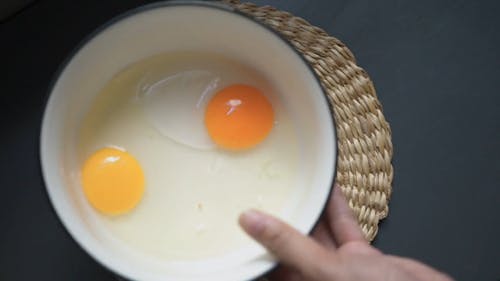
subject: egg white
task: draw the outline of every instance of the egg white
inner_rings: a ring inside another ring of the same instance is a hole
[[[118,241],[131,249],[163,260],[196,259],[224,254],[237,249],[250,241],[237,224],[238,214],[249,208],[257,208],[272,213],[279,214],[296,188],[299,156],[296,131],[289,115],[279,98],[279,94],[272,91],[272,83],[259,76],[257,72],[237,63],[215,55],[185,53],[161,55],[135,63],[115,76],[103,89],[95,101],[81,128],[79,151],[81,162],[99,148],[112,145],[122,147],[136,158],[144,170],[146,181],[145,194],[138,206],[128,214],[116,217],[98,215],[99,223]],[[255,148],[241,152],[230,152],[215,148],[205,131],[203,123],[204,106],[212,94],[222,88],[235,83],[252,85],[262,90],[269,98],[275,111],[275,126],[267,139]]]

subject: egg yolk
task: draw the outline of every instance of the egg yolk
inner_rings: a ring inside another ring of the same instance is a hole
[[[205,114],[205,124],[209,135],[216,144],[223,148],[231,150],[241,150],[253,147],[265,139],[272,129],[274,120],[274,113],[271,104],[265,96],[257,89],[251,86],[236,84],[225,88],[218,92],[208,103]]]
[[[134,208],[139,202],[143,195],[145,182],[144,175],[141,167],[137,160],[127,152],[113,148],[104,148],[99,150],[89,157],[84,164],[82,171],[82,182],[84,193],[91,205],[101,212],[110,215],[117,215],[125,213]]]

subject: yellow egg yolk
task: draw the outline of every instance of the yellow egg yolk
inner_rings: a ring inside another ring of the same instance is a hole
[[[143,172],[141,167],[137,160],[127,152],[113,148],[104,148],[99,150],[89,157],[84,164],[82,171],[82,183],[85,196],[94,208],[105,214],[112,215],[117,215],[125,213],[131,210],[138,204],[142,197],[144,190],[145,181]]]
[[[235,84],[225,88],[218,92],[208,103],[205,114],[205,124],[209,134],[213,141],[218,145],[223,148],[231,150],[241,150],[250,148],[255,146],[264,140],[270,132],[273,126],[274,118],[274,112],[271,104],[265,96],[257,89],[251,86],[239,84]]]

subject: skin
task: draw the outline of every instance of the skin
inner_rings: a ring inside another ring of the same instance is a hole
[[[414,260],[385,254],[373,247],[366,241],[360,228],[339,187],[335,186],[327,208],[319,223],[313,231],[311,237],[303,235],[285,223],[274,217],[255,210],[246,211],[239,217],[239,222],[245,232],[265,247],[280,261],[280,265],[266,279],[273,281],[281,280],[294,281],[394,281],[453,281],[450,277],[426,265]]]

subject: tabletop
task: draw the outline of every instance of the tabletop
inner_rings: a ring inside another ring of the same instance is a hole
[[[394,181],[389,216],[382,223],[374,245],[387,253],[418,259],[450,274],[458,280],[500,280],[500,95],[498,86],[500,71],[500,1],[430,0],[415,1],[327,0],[254,0],[258,4],[269,4],[302,17],[343,41],[355,54],[358,64],[366,70],[373,80],[386,117],[392,128],[394,148]],[[2,202],[0,208],[0,280],[115,280],[114,276],[95,262],[70,238],[50,206],[40,172],[38,143],[41,120],[49,84],[59,65],[86,35],[114,16],[150,1],[131,0],[85,1],[43,0],[24,2],[29,5],[0,22],[0,129],[0,183]],[[11,11],[17,10],[17,5],[9,5]]]

